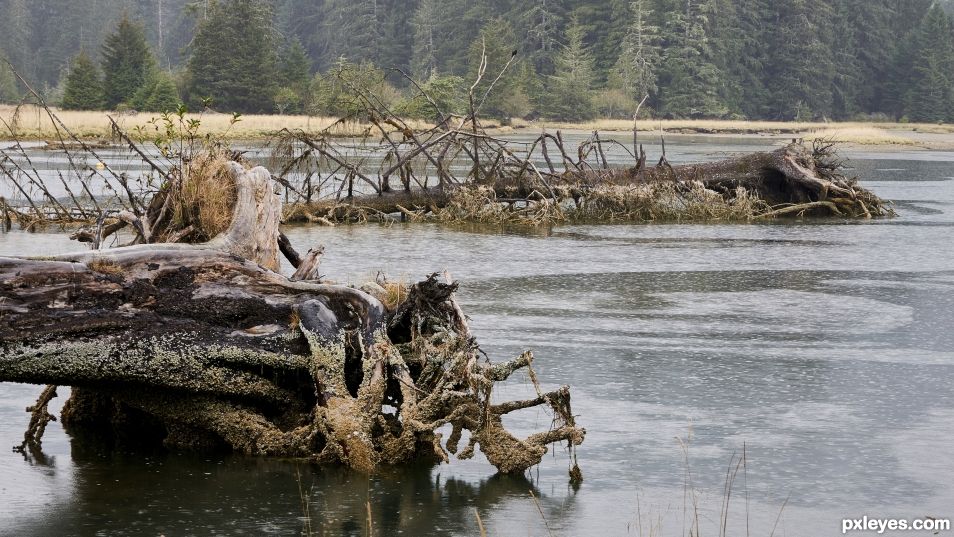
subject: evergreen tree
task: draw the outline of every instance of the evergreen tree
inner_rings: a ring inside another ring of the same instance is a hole
[[[627,34],[629,17],[629,0],[606,0],[599,2],[574,2],[575,6],[571,12],[571,18],[580,25],[586,37],[585,44],[593,55],[595,83],[603,84],[617,60],[623,38]]]
[[[905,112],[911,120],[922,122],[940,122],[954,119],[954,38],[951,19],[936,2],[929,10],[913,37],[911,79],[911,83],[905,99]]]
[[[709,35],[713,61],[722,74],[722,79],[718,88],[719,96],[732,117],[762,117],[765,112],[766,89],[763,71],[767,61],[765,40],[770,0],[712,0],[712,11],[709,15]]]
[[[595,117],[596,111],[591,94],[594,77],[594,64],[592,55],[584,44],[584,30],[574,21],[567,30],[567,43],[555,59],[556,73],[550,77],[547,92],[549,94],[548,105],[543,111],[544,115],[553,119],[572,121],[588,120]]]
[[[428,80],[438,75],[438,56],[444,19],[446,11],[442,0],[421,0],[412,21],[414,34],[411,64],[411,68],[414,76],[422,80]]]
[[[133,106],[140,111],[159,113],[175,111],[182,102],[174,79],[169,73],[155,69],[148,76],[147,80],[132,99]]]
[[[713,10],[712,0],[677,0],[676,4],[670,4],[671,10],[667,14],[664,30],[665,56],[660,74],[666,88],[660,95],[661,108],[668,114],[678,117],[722,117],[729,111],[720,98],[720,88],[726,78],[714,60],[709,35],[709,18]]]
[[[599,97],[601,113],[622,115],[655,84],[646,110],[672,115],[739,116],[776,119],[844,118],[881,113],[898,118],[918,108],[916,94],[934,95],[945,79],[942,57],[927,54],[919,27],[934,2],[950,13],[953,0],[637,0],[645,14],[644,31],[656,30],[657,62],[639,54],[639,25],[634,29],[633,0],[95,0],[0,0],[0,46],[22,75],[48,96],[50,86],[64,87],[74,51],[88,50],[107,78],[110,107],[129,100],[134,82],[117,84],[127,89],[115,92],[113,80],[142,80],[143,69],[114,68],[107,64],[115,51],[153,50],[168,72],[192,63],[204,67],[186,70],[181,89],[192,104],[213,96],[223,108],[272,111],[278,87],[298,92],[305,106],[310,96],[303,83],[302,58],[310,60],[309,72],[328,72],[343,55],[353,63],[368,61],[383,68],[398,67],[423,81],[455,75],[467,79],[475,72],[473,44],[496,17],[513,25],[503,48],[518,49],[520,60],[510,68],[518,77],[495,107],[498,115],[521,115],[532,107],[545,108],[552,97],[541,88],[556,72],[555,60],[562,52],[568,22],[576,18],[593,61],[593,94]],[[289,45],[277,48],[270,44],[278,34]],[[402,78],[391,72],[389,83],[407,86]],[[211,31],[212,39],[201,36],[203,28]],[[284,99],[283,111],[295,108]]]
[[[6,54],[1,56],[6,58],[15,65],[20,73],[28,79],[36,79],[36,74],[31,39],[32,31],[34,24],[28,0],[7,0],[0,3],[0,49]]]
[[[131,22],[125,12],[114,33],[107,36],[102,47],[102,68],[104,75],[104,89],[107,107],[112,109],[121,103],[129,102],[135,94],[145,83],[154,63],[142,24]]]
[[[622,90],[637,103],[642,101],[644,97],[657,93],[657,73],[659,57],[659,28],[651,24],[652,10],[648,8],[649,0],[633,0],[630,4],[631,23],[627,34],[623,41],[622,49],[614,69],[609,78],[610,86]]]
[[[67,77],[63,98],[61,104],[62,108],[69,110],[102,110],[105,103],[105,96],[103,88],[103,83],[96,64],[82,51],[75,59],[72,68]]]
[[[280,85],[294,89],[299,88],[303,90],[306,88],[311,78],[311,61],[301,43],[298,39],[293,39],[291,43],[284,48],[279,59],[279,69]]]
[[[486,24],[469,48],[469,59],[470,70],[465,80],[470,85],[476,81],[482,53],[486,55],[486,72],[474,91],[475,106],[479,106],[483,99],[483,104],[480,110],[480,115],[506,119],[525,115],[529,112],[530,102],[521,77],[523,61],[513,57],[518,53],[517,40],[511,25],[505,19],[497,18]],[[487,93],[491,85],[508,63],[512,62],[510,66],[497,81],[491,92]]]
[[[565,9],[564,2],[559,0],[536,0],[527,3],[526,10],[520,17],[524,22],[522,26],[526,28],[523,49],[538,74],[549,75],[554,71],[554,58],[559,50],[559,38],[563,24]]]
[[[8,103],[17,101],[19,97],[15,75],[9,67],[3,60],[4,56],[3,51],[0,51],[0,103]]]
[[[192,48],[192,54],[188,63],[188,75],[190,80],[189,95],[194,105],[210,98],[216,108],[223,111],[253,113],[270,112],[273,108],[272,98],[276,91],[276,57],[272,27],[272,13],[267,3],[250,0],[222,0],[210,2],[207,17],[199,22]]]
[[[767,27],[771,29],[764,40],[769,52],[766,59],[764,73],[766,89],[766,114],[770,119],[795,120],[819,119],[831,117],[833,106],[832,86],[835,66],[832,60],[832,49],[835,45],[832,27],[833,12],[830,3],[807,0],[788,0],[784,2],[771,2]]]

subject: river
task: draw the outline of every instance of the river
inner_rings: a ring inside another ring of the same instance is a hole
[[[733,482],[726,525],[729,535],[840,536],[843,518],[954,518],[954,390],[954,152],[857,150],[846,154],[866,187],[895,202],[899,217],[872,221],[793,221],[765,224],[566,226],[538,232],[494,231],[415,224],[288,228],[288,236],[301,250],[318,243],[326,246],[322,273],[339,282],[358,282],[379,270],[411,279],[444,269],[461,282],[460,300],[486,353],[501,361],[532,347],[544,385],[571,384],[574,410],[588,434],[578,454],[585,480],[577,490],[567,484],[568,455],[560,448],[524,477],[498,476],[482,458],[436,466],[387,469],[369,478],[342,469],[232,456],[119,453],[70,438],[53,422],[43,441],[45,460],[28,459],[9,448],[20,442],[38,386],[0,386],[0,536],[116,535],[294,535],[304,529],[303,498],[314,535],[367,535],[369,514],[374,535],[479,535],[478,517],[490,536],[685,536],[697,520],[703,534],[720,535],[727,471],[744,451],[746,461]],[[688,138],[668,143],[672,162],[713,159],[730,152],[766,147],[770,141]],[[0,232],[0,255],[44,255],[78,249],[63,234]],[[549,415],[534,411],[516,415],[506,423],[520,432],[548,428]],[[499,395],[518,398],[533,388],[523,377],[508,382]],[[57,409],[69,392],[61,387]]]

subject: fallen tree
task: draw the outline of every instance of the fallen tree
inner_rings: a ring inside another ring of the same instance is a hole
[[[320,248],[301,258],[278,231],[282,205],[268,170],[229,163],[234,189],[234,210],[227,230],[203,244],[147,244],[42,258],[0,258],[0,381],[71,386],[75,389],[61,416],[66,427],[92,427],[121,436],[160,439],[166,446],[181,448],[222,447],[246,454],[304,458],[324,463],[342,463],[362,471],[421,458],[446,461],[451,453],[467,459],[478,449],[503,473],[520,472],[538,463],[550,444],[566,441],[571,451],[583,441],[585,431],[574,423],[568,386],[544,393],[535,380],[530,351],[502,364],[484,360],[454,295],[458,285],[433,275],[407,289],[381,280],[358,289],[316,282]],[[502,426],[503,415],[539,405],[551,409],[555,421],[550,430],[519,439]],[[521,370],[528,372],[538,393],[533,399],[505,402],[492,402],[493,386]],[[35,407],[27,442],[38,442],[48,416],[46,404],[56,392],[50,387]],[[291,279],[276,273],[282,250],[299,269]],[[451,431],[446,441],[438,430],[446,425]],[[470,436],[461,450],[464,433]]]
[[[833,146],[824,144],[810,146],[795,142],[774,151],[751,153],[716,162],[673,166],[663,157],[656,166],[646,166],[646,154],[641,150],[635,166],[622,168],[588,164],[584,155],[574,162],[565,153],[561,161],[566,168],[558,171],[546,155],[550,172],[533,166],[533,149],[522,157],[498,147],[496,156],[488,153],[485,158],[493,163],[493,169],[462,180],[445,173],[437,184],[403,182],[403,188],[382,188],[374,191],[324,199],[290,207],[289,219],[326,223],[370,219],[395,214],[411,220],[510,221],[529,223],[683,220],[753,220],[786,216],[874,217],[894,214],[888,204],[858,184],[858,179],[846,177]],[[326,146],[312,143],[301,132],[294,135],[324,152]],[[375,183],[389,185],[381,176]]]

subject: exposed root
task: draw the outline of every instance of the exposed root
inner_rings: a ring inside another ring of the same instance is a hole
[[[31,414],[30,422],[27,429],[24,434],[24,438],[23,443],[13,449],[16,451],[25,454],[27,448],[34,448],[39,449],[42,443],[42,438],[45,432],[46,427],[50,421],[56,421],[56,417],[48,412],[48,406],[51,400],[57,396],[56,390],[57,386],[51,385],[47,385],[41,393],[36,403],[25,410]]]

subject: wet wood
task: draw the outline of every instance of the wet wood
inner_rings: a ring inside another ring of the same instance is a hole
[[[532,353],[496,365],[483,358],[455,300],[456,285],[433,276],[408,288],[384,282],[362,289],[317,283],[321,248],[314,248],[301,258],[279,230],[281,202],[267,169],[231,166],[237,197],[232,223],[223,234],[204,244],[147,244],[39,258],[0,257],[0,382],[21,382],[74,387],[74,395],[64,411],[64,424],[74,428],[97,423],[103,434],[160,438],[173,448],[223,447],[246,454],[305,458],[324,463],[340,463],[368,473],[383,464],[398,464],[417,459],[445,460],[457,450],[461,431],[470,431],[470,443],[460,456],[471,456],[477,446],[501,472],[520,472],[540,461],[549,444],[566,441],[572,448],[582,442],[585,431],[575,424],[567,387],[511,407],[490,404],[493,386],[518,371],[532,368]],[[559,424],[552,432],[518,439],[504,429],[499,415],[534,406],[548,407]],[[280,249],[299,264],[291,279],[277,273]],[[437,430],[449,423],[456,433],[445,442]],[[403,299],[386,305],[392,294]],[[130,433],[130,426],[150,429]]]

